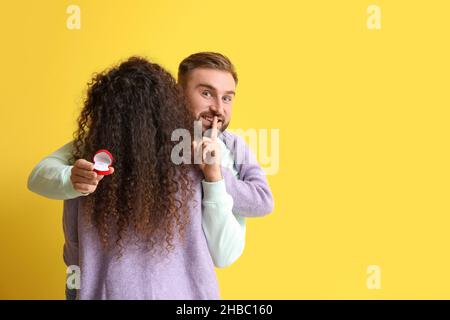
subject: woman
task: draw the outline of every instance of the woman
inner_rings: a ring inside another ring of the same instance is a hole
[[[182,96],[172,76],[158,65],[141,58],[133,57],[118,66],[96,76],[89,87],[85,104],[78,121],[78,126],[73,144],[73,159],[91,159],[97,150],[106,149],[114,156],[114,173],[102,179],[95,192],[87,196],[64,201],[64,216],[63,214],[65,237],[64,258],[67,265],[79,266],[81,274],[81,284],[78,294],[78,299],[219,299],[219,291],[213,263],[202,227],[202,196],[207,198],[219,217],[223,211],[231,211],[233,204],[230,196],[226,194],[224,182],[209,184],[202,194],[202,174],[197,168],[183,164],[175,165],[171,160],[171,152],[176,142],[170,141],[173,130],[183,128],[192,132],[193,119],[185,107]],[[218,230],[210,234],[221,234]]]

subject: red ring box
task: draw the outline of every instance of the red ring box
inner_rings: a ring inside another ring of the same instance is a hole
[[[104,149],[101,149],[96,152],[93,159],[94,161],[94,170],[97,174],[102,175],[107,175],[111,174],[111,171],[110,166],[111,166],[113,162],[113,158],[112,154],[108,151]]]

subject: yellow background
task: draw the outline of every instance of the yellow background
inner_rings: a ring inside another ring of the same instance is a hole
[[[62,202],[42,198],[28,191],[26,185],[28,174],[39,160],[70,140],[84,96],[86,85],[92,74],[134,54],[144,55],[175,73],[179,62],[189,54],[205,50],[222,52],[231,58],[237,68],[240,79],[231,128],[280,128],[280,170],[268,178],[275,198],[275,211],[269,216],[247,221],[247,244],[243,256],[230,268],[218,270],[222,299],[385,298],[450,298],[449,113],[450,100],[449,1],[241,1],[99,1],[22,1],[2,1],[0,8],[1,131],[0,138],[1,215],[0,228],[0,299],[64,299],[65,268],[62,258]],[[68,30],[66,8],[72,3],[81,7],[81,30]],[[377,4],[381,9],[381,30],[367,30],[367,6]],[[378,265],[381,269],[381,290],[369,290],[366,285],[368,265]]]

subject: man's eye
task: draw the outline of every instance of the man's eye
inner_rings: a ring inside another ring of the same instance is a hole
[[[231,102],[232,101],[232,97],[230,96],[224,96],[223,99],[225,102]]]
[[[211,95],[212,94],[208,91],[203,91],[202,94],[203,95],[207,97],[210,97]]]

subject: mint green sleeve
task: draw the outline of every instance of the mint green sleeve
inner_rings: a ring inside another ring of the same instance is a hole
[[[72,141],[54,152],[39,162],[32,171],[28,179],[28,189],[31,191],[48,198],[62,200],[70,199],[85,195],[75,190],[70,179],[72,166],[69,162],[72,152]]]
[[[245,235],[246,231],[245,218],[232,212],[233,204],[233,198],[227,193],[223,179],[217,182],[210,183],[203,180],[202,185],[204,194],[202,202],[202,225],[207,241],[209,250],[215,266],[219,268],[223,268],[229,266],[239,258],[243,252],[245,245]]]

